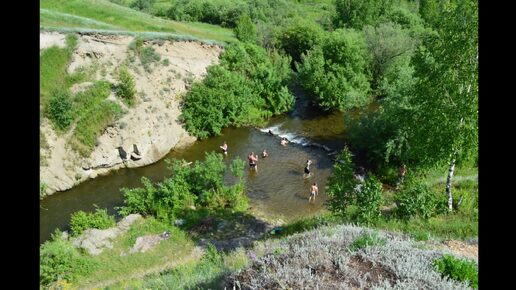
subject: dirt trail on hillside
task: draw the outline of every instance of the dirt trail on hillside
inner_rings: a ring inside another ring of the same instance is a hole
[[[97,140],[97,144],[90,156],[83,158],[68,146],[72,133],[57,135],[44,117],[41,125],[41,129],[50,146],[40,150],[47,158],[40,170],[40,178],[47,186],[47,194],[68,189],[84,181],[123,167],[141,167],[155,162],[163,157],[173,148],[190,144],[196,140],[185,131],[177,119],[180,114],[179,95],[187,90],[189,79],[200,80],[205,76],[207,67],[218,62],[218,57],[222,50],[220,46],[208,45],[197,42],[145,41],[144,46],[152,46],[161,57],[161,62],[152,64],[150,73],[145,71],[137,56],[133,62],[127,61],[129,54],[128,46],[135,38],[131,36],[111,35],[78,35],[78,42],[67,70],[71,74],[79,69],[94,70],[95,80],[105,80],[116,84],[118,68],[125,63],[136,82],[136,104],[130,109],[112,94],[108,99],[117,103],[127,111],[119,120],[107,127]],[[65,35],[53,32],[41,32],[40,37],[41,48],[47,48],[53,45],[64,46]],[[130,155],[135,144],[142,155],[140,160],[122,160],[117,148],[121,147]],[[74,92],[85,89],[88,83],[74,85],[70,91]],[[163,59],[168,59],[168,64],[164,63]]]

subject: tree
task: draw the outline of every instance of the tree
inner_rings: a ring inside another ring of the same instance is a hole
[[[279,32],[277,37],[280,47],[291,56],[293,61],[297,62],[301,62],[301,55],[305,53],[316,45],[320,43],[324,32],[320,26],[313,22],[299,18],[294,18],[287,23],[284,29]]]
[[[360,30],[366,25],[375,25],[392,5],[392,0],[335,0],[336,15],[334,21],[334,25],[337,27],[343,27],[352,28]]]
[[[364,27],[364,33],[367,46],[371,56],[371,63],[372,79],[371,86],[373,90],[377,90],[381,80],[387,70],[399,59],[405,57],[409,57],[415,47],[415,40],[411,38],[406,30],[402,29],[400,25],[389,22],[380,24],[376,27],[368,26]]]
[[[257,40],[256,28],[251,19],[248,15],[244,15],[239,18],[239,19],[236,24],[235,31],[236,38],[244,42],[249,42],[253,43]]]
[[[302,57],[303,61],[302,65],[298,66],[299,76],[302,86],[310,92],[321,107],[327,110],[337,109],[343,111],[368,104],[370,100],[367,67],[367,48],[362,34],[350,29],[339,29],[330,34],[317,46]]]
[[[131,104],[134,102],[134,98],[136,90],[135,89],[135,82],[132,76],[128,70],[125,66],[120,69],[119,74],[119,83],[116,88],[116,92],[119,97]]]
[[[423,167],[447,163],[449,168],[446,185],[446,194],[448,198],[448,208],[451,212],[453,205],[453,200],[451,188],[455,165],[459,161],[474,160],[478,152],[478,11],[477,2],[472,0],[451,2],[443,6],[436,21],[438,34],[434,37],[425,39],[422,46],[418,49],[413,59],[415,74],[418,80],[414,89],[414,95],[408,99],[407,113],[398,115],[400,129],[396,137],[389,142],[391,147],[401,147],[400,142],[405,144],[402,154],[406,158]]]
[[[336,215],[344,217],[347,213],[346,212],[347,208],[354,203],[354,190],[358,183],[354,176],[354,172],[355,166],[352,161],[352,157],[351,153],[347,147],[345,147],[337,158],[338,162],[334,166],[333,171],[328,180],[328,189],[327,193],[329,197],[327,203],[330,211]]]

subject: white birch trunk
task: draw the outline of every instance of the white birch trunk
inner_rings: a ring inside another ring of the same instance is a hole
[[[451,212],[453,210],[453,206],[452,187],[452,181],[454,173],[455,167],[455,158],[453,158],[450,163],[447,180],[446,187],[446,193],[448,197],[448,210]]]

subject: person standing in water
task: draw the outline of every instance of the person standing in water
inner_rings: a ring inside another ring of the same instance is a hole
[[[304,177],[307,178],[311,176],[311,173],[309,167],[310,166],[312,162],[311,160],[307,160],[306,165],[304,169],[304,175],[305,173]]]
[[[253,153],[255,152],[251,152],[248,156],[249,165],[251,169],[255,169],[256,172],[257,170],[257,164],[258,156]]]
[[[227,155],[228,147],[226,141],[225,141],[223,145],[219,147],[223,150],[223,154],[226,155]]]
[[[265,158],[269,156],[266,150],[267,149],[263,149],[262,156],[262,158]]]
[[[313,183],[313,186],[312,184],[310,192],[309,203],[310,203],[313,197],[313,199],[314,203],[315,201],[315,197],[318,193],[318,190],[317,183]]]

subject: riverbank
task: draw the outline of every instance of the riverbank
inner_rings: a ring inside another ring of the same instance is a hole
[[[180,95],[186,91],[193,81],[199,81],[205,76],[207,66],[218,62],[218,57],[222,50],[221,46],[204,44],[199,42],[171,41],[144,41],[144,47],[154,50],[160,57],[160,61],[149,65],[137,58],[131,61],[131,51],[129,47],[136,39],[132,36],[91,34],[93,35],[79,35],[70,60],[65,66],[63,72],[55,71],[70,77],[84,71],[89,76],[69,85],[72,96],[87,91],[95,82],[103,80],[113,84],[118,83],[118,69],[123,65],[128,65],[129,70],[135,81],[136,96],[134,105],[130,106],[119,100],[113,91],[106,99],[117,104],[124,111],[123,115],[100,129],[94,147],[84,154],[77,150],[74,133],[76,123],[72,124],[69,130],[62,132],[53,128],[50,121],[42,114],[41,124],[40,173],[41,182],[46,186],[44,194],[48,195],[69,189],[85,181],[124,167],[131,168],[149,165],[161,159],[172,149],[188,145],[197,140],[186,132],[178,122]],[[64,34],[53,32],[41,32],[40,37],[40,48],[42,52],[53,46],[66,47]],[[137,149],[139,158],[129,158]],[[127,157],[123,156],[122,152],[127,153]]]

